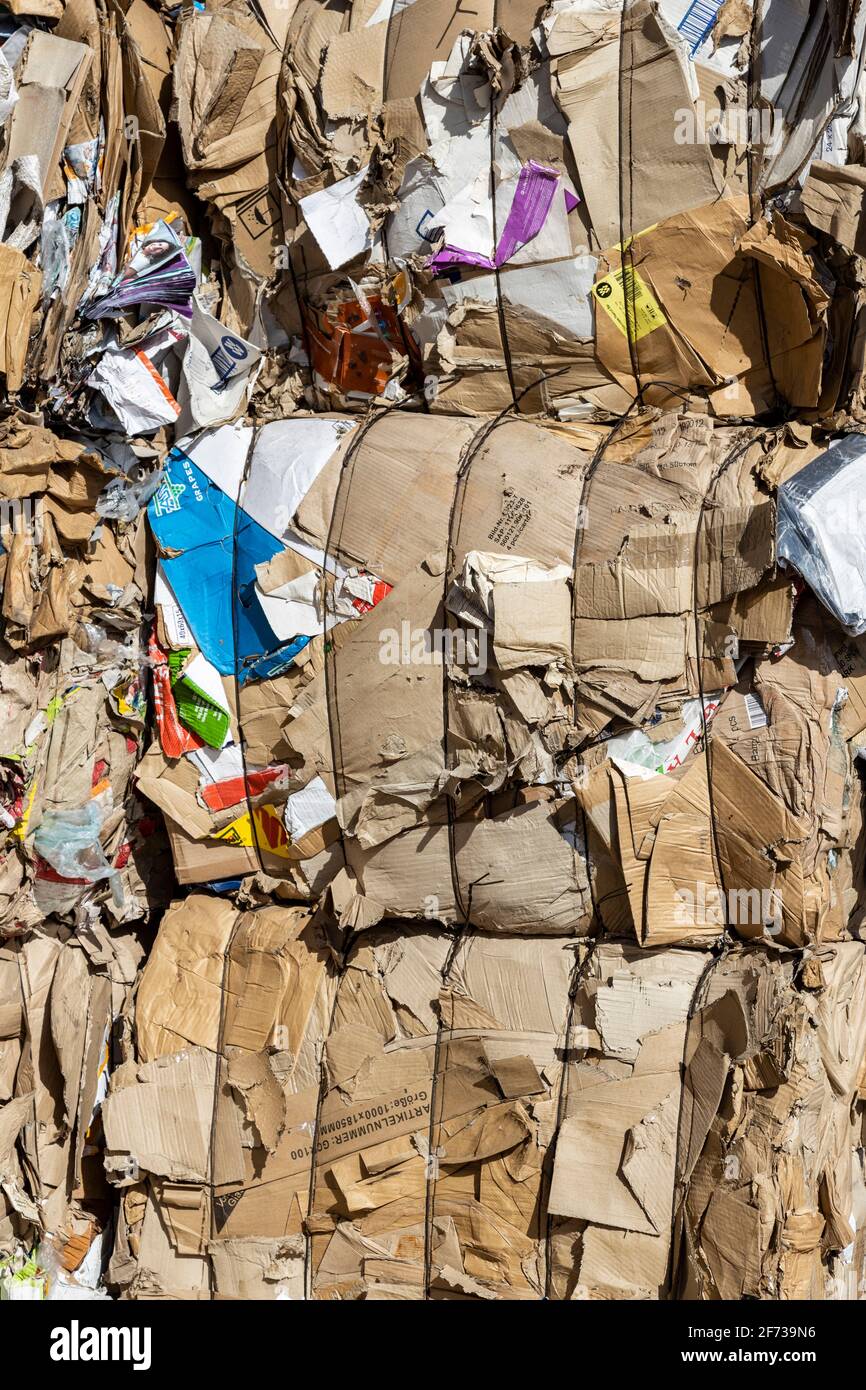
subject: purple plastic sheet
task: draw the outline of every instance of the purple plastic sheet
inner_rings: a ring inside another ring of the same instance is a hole
[[[136,253],[126,265],[107,294],[82,310],[82,317],[89,320],[112,316],[137,305],[152,305],[166,307],[187,318],[191,318],[190,298],[196,287],[196,276],[175,233],[167,223],[161,221],[156,224],[144,238]]]
[[[430,264],[432,270],[437,271],[455,265],[467,265],[495,270],[506,262],[524,245],[533,239],[542,228],[548,216],[560,177],[556,170],[531,161],[520,170],[513,200],[493,258],[446,244],[433,257]],[[572,206],[576,206],[576,200],[572,198]],[[566,192],[566,207],[569,196]]]

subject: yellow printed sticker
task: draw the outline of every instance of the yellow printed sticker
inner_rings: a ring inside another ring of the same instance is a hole
[[[657,222],[626,238],[625,243],[625,248],[627,249],[642,236],[656,229],[660,224]],[[623,243],[616,243],[613,249],[618,251],[622,251]]]
[[[252,832],[249,813],[245,813],[218,832],[213,837],[232,845],[249,848],[255,843],[263,850],[282,858],[289,858],[289,847],[288,838],[283,821],[278,812],[273,806],[263,806],[255,809],[255,841]]]
[[[39,784],[39,777],[34,775],[32,782],[27,794],[22,815],[20,820],[11,833],[22,842],[26,835],[28,826]]]
[[[633,341],[638,341],[667,322],[660,306],[636,270],[621,268],[600,279],[591,289],[596,300],[605,310],[619,330]],[[624,275],[626,294],[623,290]]]

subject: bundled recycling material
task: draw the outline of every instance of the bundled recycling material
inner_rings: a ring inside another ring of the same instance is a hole
[[[656,1298],[672,1285],[679,1297],[822,1297],[830,1254],[840,1296],[855,1296],[864,1258],[853,1228],[866,1199],[852,1114],[863,1044],[866,973],[860,941],[823,946],[800,972],[796,961],[741,944],[720,957],[703,950],[642,949],[634,943],[472,932],[456,940],[439,930],[395,925],[361,934],[338,963],[308,911],[287,906],[241,911],[196,892],[168,912],[142,977],[137,1006],[137,1054],[118,1069],[103,1108],[107,1172],[122,1185],[122,1215],[110,1275],[134,1298],[456,1298]]]
[[[0,24],[0,711],[0,1299],[249,1300],[851,1300],[866,1289],[866,907],[861,761],[866,755],[866,228],[865,17],[860,6],[775,0],[504,0],[465,11],[433,0],[121,0],[16,0]]]
[[[859,218],[863,184],[844,170],[847,148],[862,149],[858,88],[862,61],[863,15],[740,5],[713,8],[684,2],[508,4],[488,7],[469,32],[462,15],[431,0],[377,6],[357,0],[342,10],[299,4],[289,28],[282,84],[286,115],[284,167],[296,311],[322,403],[347,405],[380,396],[395,400],[420,373],[436,410],[496,410],[519,396],[524,410],[552,409],[566,417],[625,407],[636,383],[657,381],[645,399],[700,387],[718,415],[750,415],[778,402],[832,413],[849,389],[838,331],[848,336],[859,310],[859,294],[845,264]],[[816,233],[833,232],[845,249],[828,263],[810,254]]]

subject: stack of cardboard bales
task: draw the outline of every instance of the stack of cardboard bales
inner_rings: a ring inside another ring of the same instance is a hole
[[[159,454],[154,442],[98,431],[73,404],[89,351],[76,316],[91,273],[113,268],[117,237],[125,238],[151,177],[165,133],[122,10],[77,3],[32,7],[17,6],[4,22],[0,69],[3,332],[0,359],[4,388],[0,442],[0,538],[2,542],[2,762],[0,800],[0,1236],[4,1297],[19,1297],[18,1264],[34,1247],[57,1296],[94,1294],[112,1243],[116,1200],[103,1171],[99,1106],[107,1087],[110,1043],[125,1015],[151,933],[147,919],[171,897],[171,877],[165,872],[166,841],[157,816],[134,792],[131,775],[146,743],[147,699],[141,628],[151,589],[146,529],[138,495]],[[130,120],[147,138],[126,141],[119,135]]]
[[[233,905],[196,892],[164,919],[136,999],[136,1042],[104,1106],[108,1171],[125,1185],[122,1242],[111,1273],[135,1297],[856,1297],[862,1272],[863,1183],[859,1096],[863,1060],[862,827],[856,754],[864,739],[865,652],[776,560],[777,491],[823,456],[806,428],[715,425],[701,414],[652,410],[621,428],[386,412],[366,427],[329,418],[329,445],[284,530],[284,547],[252,567],[248,535],[278,491],[268,460],[298,456],[314,422],[295,418],[249,436],[236,502],[244,521],[233,568],[210,582],[210,616],[254,585],[275,635],[285,628],[279,605],[318,604],[319,624],[284,673],[236,683],[229,740],[199,784],[158,746],[141,763],[138,782],[176,815],[168,820],[178,873],[191,882],[258,869]],[[164,543],[158,497],[150,515],[173,597],[200,556]],[[226,427],[170,468],[208,466],[219,436],[227,458],[236,427]],[[339,611],[353,576],[382,595],[365,613]],[[247,779],[212,780],[236,742],[243,748]],[[265,903],[316,899],[316,911]],[[234,646],[227,663],[243,672],[245,652]],[[168,631],[174,597],[158,613]],[[202,1097],[193,1119],[188,1086]]]
[[[0,347],[6,394],[0,437],[4,750],[0,903],[0,1296],[178,1299],[856,1299],[866,1286],[864,844],[859,761],[866,753],[866,599],[860,501],[864,493],[863,14],[854,6],[725,3],[712,15],[685,0],[510,0],[465,13],[432,0],[213,0],[169,9],[148,0],[19,0],[0,34],[0,262],[8,320]]]

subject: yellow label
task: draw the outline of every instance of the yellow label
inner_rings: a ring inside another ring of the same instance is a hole
[[[35,774],[27,795],[21,819],[12,832],[14,836],[23,841],[26,834],[36,795],[39,782],[39,777]]]
[[[621,268],[600,279],[591,289],[598,304],[602,306],[619,330],[633,341],[638,341],[667,322],[658,303],[636,270]],[[624,276],[626,293],[623,289]]]
[[[288,858],[288,838],[283,821],[276,808],[268,805],[255,809],[255,839],[252,831],[249,813],[245,813],[215,834],[214,838],[236,846],[249,848],[257,844],[259,849],[283,858]]]
[[[117,685],[111,692],[116,699],[118,712],[121,716],[128,717],[136,717],[136,709],[125,699],[126,691],[122,685]]]
[[[26,835],[39,784],[39,774],[35,771],[26,795],[22,817],[11,833],[22,842]],[[49,702],[46,709],[46,717],[47,725],[51,728],[58,714],[65,703],[85,687],[74,686],[63,695],[53,697]],[[29,753],[36,743],[25,751]]]

